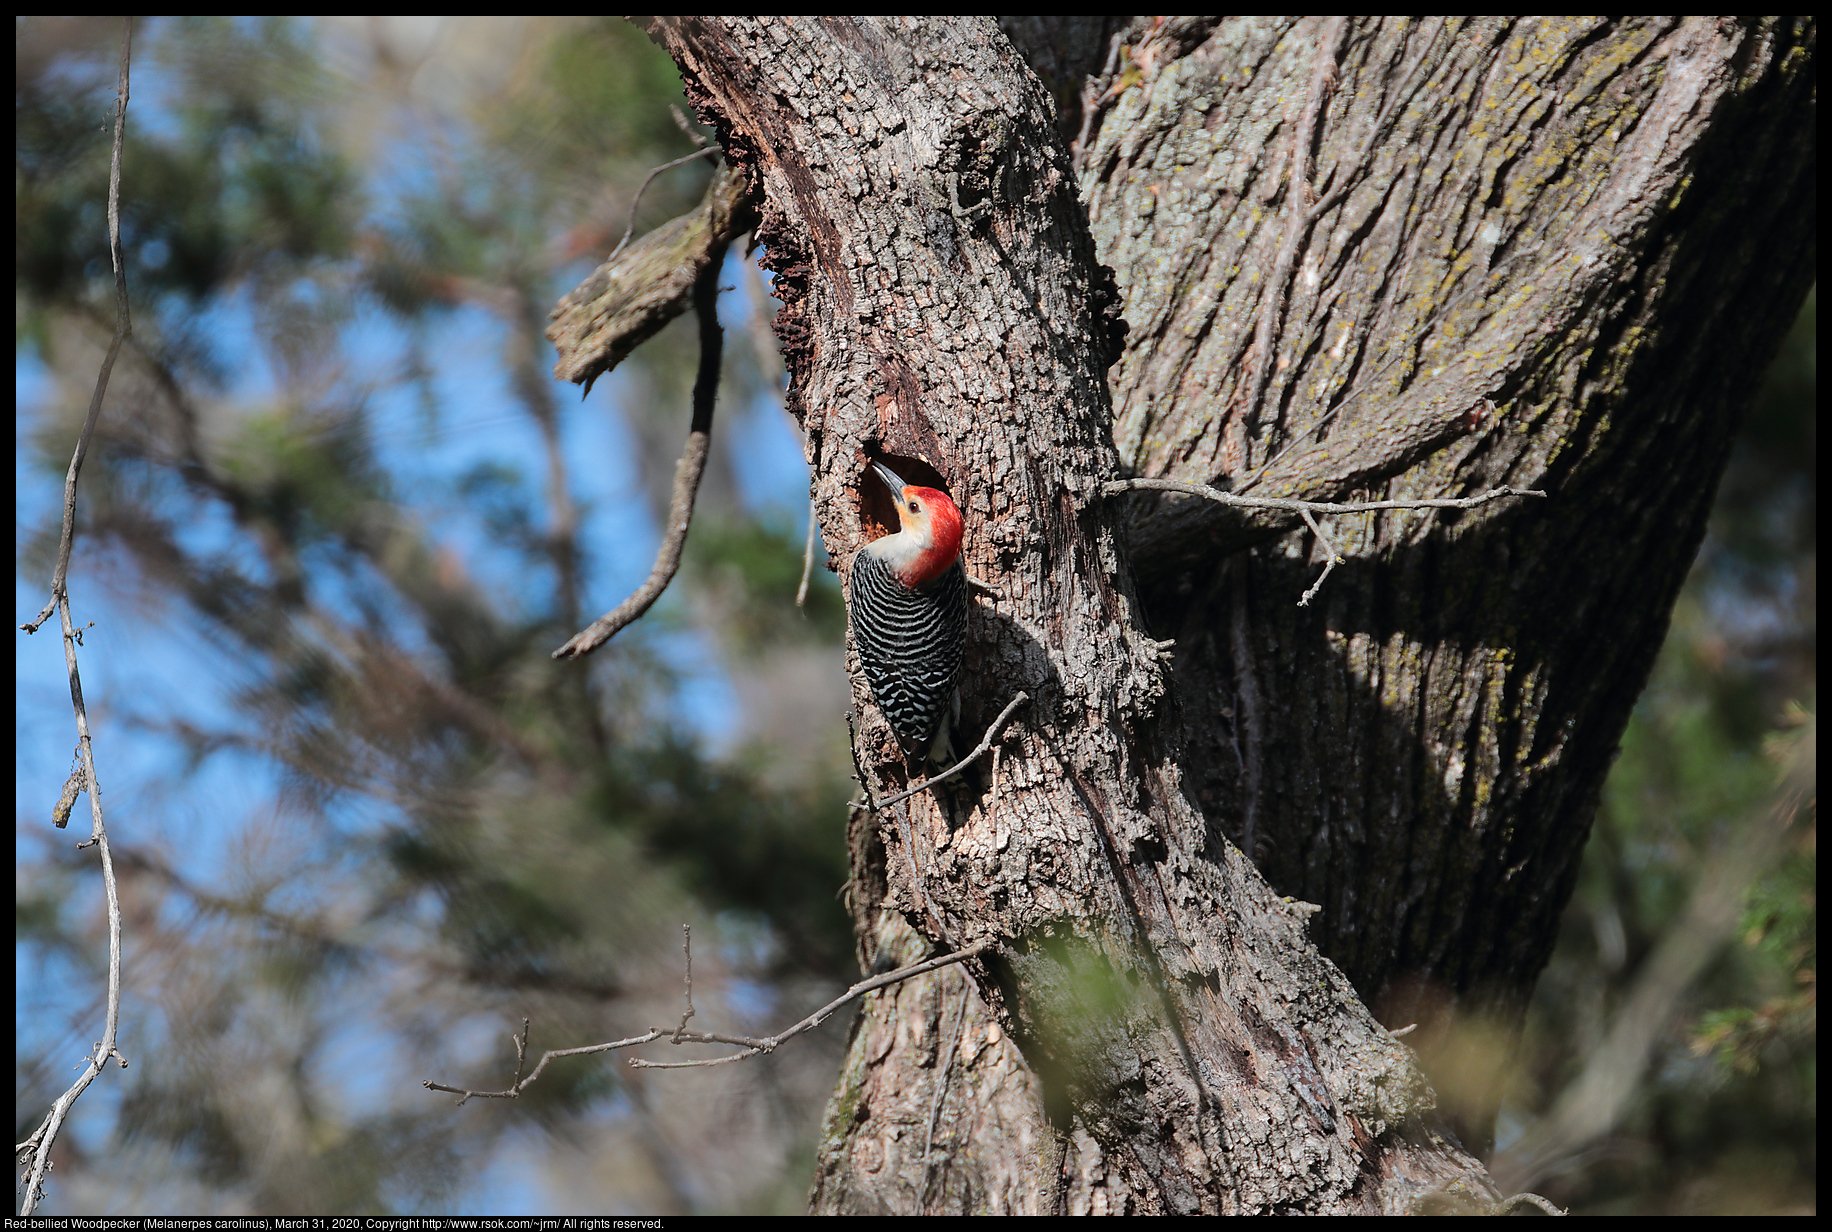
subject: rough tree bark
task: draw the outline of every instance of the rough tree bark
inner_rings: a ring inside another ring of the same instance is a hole
[[[1337,546],[1350,558],[1309,610],[1289,602],[1316,568],[1308,535],[1233,552],[1262,529],[1187,506],[1143,513],[1133,558],[1157,632],[1177,638],[1187,784],[1208,817],[1281,891],[1322,906],[1311,933],[1388,1025],[1422,1024],[1408,1040],[1456,1108],[1466,1144],[1484,1150],[1506,1069],[1492,1052],[1458,1057],[1470,1040],[1512,1036],[1569,898],[1600,790],[1697,548],[1739,418],[1811,284],[1814,262],[1813,29],[1787,22],[1638,18],[1625,21],[1484,19],[1378,23],[1193,23],[1150,30],[1136,59],[1161,65],[1151,80],[1119,96],[1087,155],[1083,186],[1102,257],[1118,269],[1134,334],[1113,382],[1123,462],[1141,473],[1193,480],[1227,474],[1259,495],[1463,495],[1501,482],[1547,490],[1551,498],[1458,514],[1388,514],[1338,521]],[[1230,271],[1272,267],[1291,212],[1279,180],[1295,113],[1325,54],[1336,61],[1335,95],[1318,123],[1313,196],[1339,196],[1301,237],[1288,286],[1268,291]],[[1252,400],[1254,331],[1269,293],[1290,296],[1264,401]]]
[[[823,1136],[812,1202],[817,1211],[1403,1212],[1492,1198],[1482,1165],[1457,1142],[1413,1058],[1366,1006],[1440,1047],[1471,1006],[1510,1026],[1547,955],[1605,771],[1698,542],[1735,419],[1812,277],[1812,29],[1789,21],[1139,21],[1112,31],[1085,21],[875,20],[668,20],[653,27],[752,190],[825,541],[849,551],[890,519],[861,475],[870,456],[948,488],[966,513],[968,573],[995,588],[975,602],[962,700],[969,744],[1018,689],[1029,694],[993,764],[888,809],[854,814],[852,897],[867,966],[994,939],[995,957],[880,993],[864,1012]],[[1322,562],[1282,516],[1241,517],[1196,501],[1102,498],[1102,483],[1124,474],[1222,481],[1263,496],[1464,495],[1498,483],[1544,488],[1550,499],[1450,515],[1398,513],[1339,522],[1342,567],[1310,610],[1293,606]],[[909,774],[855,673],[856,757],[877,796],[899,790]],[[1493,1093],[1458,1111],[1479,1136]]]

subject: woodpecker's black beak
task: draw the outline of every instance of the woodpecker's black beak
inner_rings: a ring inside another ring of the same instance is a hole
[[[894,499],[900,499],[905,487],[909,486],[887,466],[875,460],[870,464],[880,478],[890,489]]]

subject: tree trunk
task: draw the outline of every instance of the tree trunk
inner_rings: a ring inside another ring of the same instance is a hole
[[[677,20],[654,30],[762,207],[761,242],[784,304],[777,319],[826,542],[849,551],[892,519],[864,477],[868,457],[950,490],[966,516],[966,568],[979,581],[963,683],[962,749],[1022,689],[998,758],[900,804],[854,815],[852,902],[868,967],[992,939],[991,956],[878,994],[865,1010],[823,1135],[812,1203],[817,1211],[1405,1212],[1492,1198],[1485,1172],[1451,1132],[1413,1058],[1365,1006],[1443,1046],[1458,1006],[1481,1008],[1510,1030],[1548,952],[1607,765],[1697,544],[1735,418],[1812,276],[1812,32],[1789,23],[1243,20],[1141,22],[1090,48],[1087,22],[1013,24],[964,19]],[[1465,495],[1502,482],[1550,494],[1455,515],[1401,512],[1339,521],[1332,536],[1350,560],[1301,611],[1322,554],[1280,514],[1242,518],[1199,501],[1103,497],[1102,483],[1126,473],[1228,483],[1264,496]],[[912,774],[854,670],[855,754],[874,799],[899,791]],[[1495,1103],[1492,1091],[1457,1111],[1480,1134]],[[1108,74],[1081,95],[1074,77],[1092,65]]]

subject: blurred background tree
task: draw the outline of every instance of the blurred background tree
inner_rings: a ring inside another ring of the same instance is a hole
[[[601,19],[157,20],[140,29],[122,194],[136,328],[82,480],[74,589],[85,659],[128,921],[124,1048],[135,1067],[90,1089],[61,1141],[45,1212],[799,1211],[844,1025],[744,1066],[648,1075],[600,1057],[553,1066],[522,1100],[453,1106],[420,1079],[505,1086],[523,1015],[537,1050],[622,1037],[679,1017],[681,922],[696,927],[696,1027],[771,1030],[828,996],[856,972],[842,893],[847,777],[839,590],[822,569],[798,612],[807,474],[781,405],[765,285],[740,253],[726,265],[724,395],[682,577],[653,612],[585,666],[553,664],[547,653],[646,575],[687,415],[693,324],[672,326],[579,402],[549,377],[546,311],[621,238],[637,185],[652,167],[691,151],[674,66],[631,26]],[[1704,869],[1774,792],[1769,746],[1810,737],[1814,696],[1813,308],[1810,304],[1727,475],[1713,529],[1611,783],[1557,956],[1542,980],[1498,1147],[1533,1123],[1580,1070],[1658,940],[1679,924]],[[1737,937],[1687,991],[1623,1120],[1545,1188],[1587,1210],[1799,1209],[1814,1203],[1814,830],[1810,813],[1750,900]],[[111,318],[104,212],[116,24],[86,19],[23,19],[16,28],[16,321],[19,608],[37,610],[55,549],[57,490]],[[25,1133],[64,1083],[64,1062],[93,1035],[105,947],[94,868],[44,821],[67,764],[68,709],[54,641],[21,638],[19,657],[16,1115]],[[659,177],[635,211],[638,233],[697,202],[709,171],[699,162]]]
[[[1537,1188],[1580,1211],[1628,1214],[1806,1213],[1816,1208],[1816,816],[1811,797],[1777,850],[1759,856],[1720,937],[1700,928],[1697,905],[1715,871],[1743,861],[1777,801],[1782,770],[1812,782],[1816,704],[1816,296],[1810,296],[1743,428],[1715,504],[1708,536],[1677,606],[1654,676],[1631,721],[1599,811],[1554,958],[1536,986],[1511,1102],[1505,1106],[1496,1146],[1505,1152],[1603,1046],[1607,1029],[1652,972],[1649,959],[1663,942],[1699,945],[1697,979],[1667,991],[1643,1078],[1607,1133],[1583,1146]]]
[[[547,374],[546,311],[618,241],[643,175],[694,146],[669,111],[682,101],[671,62],[618,21],[322,21],[164,19],[140,30],[124,173],[123,230],[137,324],[84,475],[77,588],[98,626],[86,639],[127,910],[127,1074],[86,1100],[61,1143],[48,1211],[374,1212],[404,1209],[764,1209],[803,1202],[811,1128],[838,1062],[830,1035],[759,1064],[648,1080],[607,1059],[553,1069],[522,1101],[457,1109],[419,1080],[505,1086],[514,1062],[507,1033],[529,1015],[536,1050],[628,1035],[680,1015],[682,922],[696,925],[699,1029],[774,1029],[849,980],[853,952],[842,902],[846,771],[838,588],[824,571],[798,612],[807,481],[770,353],[742,343],[765,298],[755,268],[733,255],[723,313],[734,334],[687,586],[589,666],[553,664],[551,650],[648,571],[665,475],[685,433],[693,334],[662,336],[582,405]],[[104,211],[116,23],[49,19],[19,25],[16,174],[21,594],[42,589],[56,545],[55,493],[109,326]],[[36,1124],[93,1018],[98,888],[90,862],[44,824],[42,790],[67,729],[52,638],[21,644],[18,1117]],[[642,198],[638,229],[679,213],[705,186],[704,163],[667,174]]]

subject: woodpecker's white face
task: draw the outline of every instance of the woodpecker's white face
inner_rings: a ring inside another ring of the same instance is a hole
[[[924,550],[933,544],[933,521],[928,503],[916,494],[917,489],[906,487],[898,502],[898,511],[903,535],[909,535]]]

